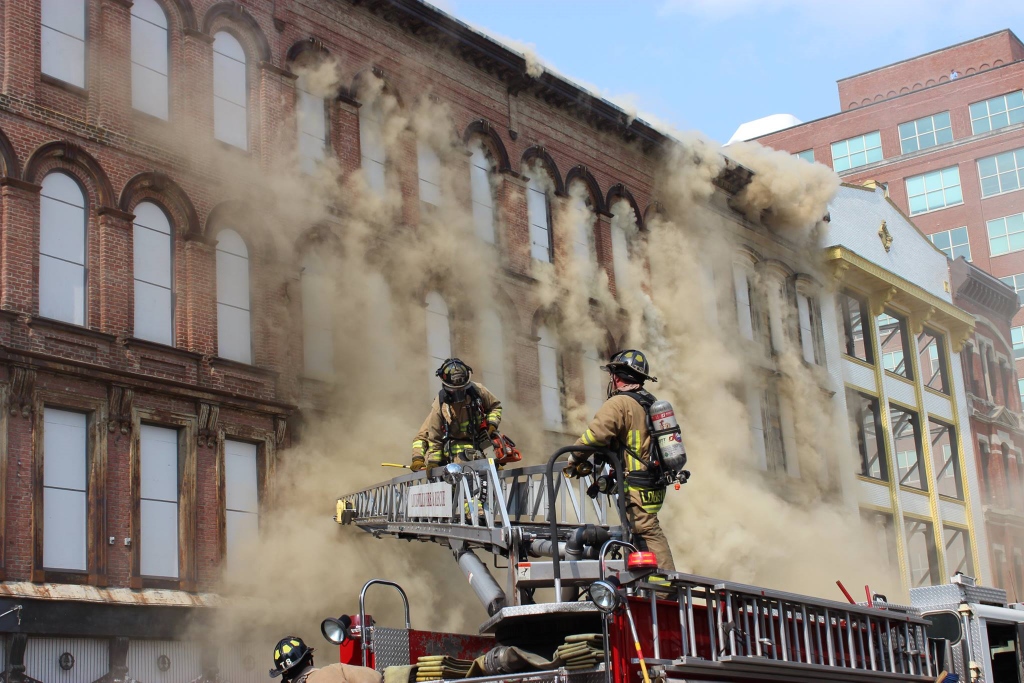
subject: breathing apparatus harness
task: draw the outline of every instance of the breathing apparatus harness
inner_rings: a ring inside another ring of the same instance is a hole
[[[688,480],[690,473],[684,469],[687,460],[685,450],[682,445],[681,434],[671,406],[667,401],[659,400],[649,392],[642,388],[635,391],[618,391],[612,394],[627,396],[638,402],[644,410],[647,429],[650,441],[648,462],[644,462],[640,454],[626,443],[619,444],[622,454],[631,458],[642,465],[642,469],[632,470],[626,468],[625,478],[629,484],[638,488],[649,489],[663,488],[674,483],[677,488]]]

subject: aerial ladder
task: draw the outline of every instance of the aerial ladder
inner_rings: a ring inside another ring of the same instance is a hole
[[[368,623],[362,599],[372,583],[392,583],[375,579],[364,588],[351,639],[362,643],[352,651],[382,671],[389,664],[412,664],[428,643],[462,643],[448,654],[479,652],[485,668],[476,680],[634,683],[638,680],[737,681],[936,681],[942,672],[942,642],[928,638],[928,623],[915,609],[892,605],[843,603],[677,572],[653,574],[657,561],[633,547],[623,510],[622,465],[615,453],[576,445],[555,451],[546,465],[499,468],[492,458],[463,462],[398,477],[338,498],[335,520],[381,537],[436,543],[449,548],[490,616],[480,628],[480,636],[426,635],[408,628],[391,630]],[[553,658],[581,632],[601,633],[605,660],[590,670],[517,671],[509,647]],[[564,476],[560,455],[579,450],[594,455],[598,466],[591,475],[574,480]],[[396,650],[379,644],[397,639],[405,644]],[[504,572],[496,577],[481,558],[489,556],[491,568]]]

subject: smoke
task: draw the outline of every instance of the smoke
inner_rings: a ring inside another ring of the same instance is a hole
[[[679,493],[671,492],[661,517],[681,570],[835,597],[834,579],[883,581],[872,543],[863,542],[857,508],[837,500],[837,478],[855,469],[844,432],[833,422],[819,371],[802,363],[798,346],[783,334],[772,374],[768,355],[739,336],[732,289],[734,256],[749,231],[722,205],[713,182],[727,165],[719,147],[705,138],[688,136],[659,162],[658,206],[641,231],[633,207],[623,199],[608,207],[612,218],[599,217],[588,204],[585,184],[572,184],[566,197],[555,197],[553,180],[537,167],[523,169],[549,198],[553,220],[555,264],[532,261],[532,301],[520,311],[505,309],[497,284],[508,281],[499,249],[478,238],[470,201],[468,158],[449,107],[426,92],[403,107],[380,79],[366,72],[358,81],[366,149],[376,144],[385,160],[383,185],[363,168],[343,170],[332,155],[304,174],[294,154],[285,168],[269,170],[219,151],[211,160],[224,184],[216,192],[239,199],[233,220],[260,252],[274,254],[281,266],[257,274],[255,285],[272,292],[255,329],[296,368],[306,361],[308,378],[284,387],[301,407],[302,422],[293,425],[293,446],[275,457],[272,495],[261,518],[260,540],[245,548],[224,574],[222,590],[232,603],[215,625],[218,636],[230,642],[243,636],[272,642],[289,632],[314,640],[321,618],[356,612],[359,587],[371,577],[399,581],[409,593],[415,627],[472,632],[486,616],[448,552],[434,544],[380,540],[331,520],[336,497],[402,473],[379,463],[408,463],[413,438],[434,394],[424,298],[436,290],[447,304],[452,352],[482,368],[487,343],[477,324],[484,312],[498,311],[505,324],[503,348],[519,348],[534,310],[544,310],[556,331],[568,382],[566,444],[587,421],[584,351],[634,346],[647,350],[660,382],[649,388],[675,404],[690,455],[693,480]],[[837,183],[819,168],[750,146],[729,149],[758,173],[733,204],[751,218],[769,215],[770,229],[798,244],[811,274],[827,282],[815,268],[814,230]],[[791,459],[800,476],[758,470],[748,411],[748,396],[774,386],[794,423]],[[545,455],[545,431],[536,396],[517,396],[511,361],[503,427],[534,464]],[[304,70],[303,87],[313,94],[334,92],[344,67],[333,62]],[[792,323],[792,306],[759,270],[756,283],[774,317]],[[400,624],[400,603],[383,590],[371,593],[369,611],[386,625]],[[612,277],[596,264],[596,234],[609,230],[618,249]],[[419,196],[424,183],[437,186],[436,202],[402,198]],[[273,144],[285,151],[295,138],[284,133]],[[491,176],[501,193],[521,191]],[[504,216],[497,210],[498,242],[502,241]]]

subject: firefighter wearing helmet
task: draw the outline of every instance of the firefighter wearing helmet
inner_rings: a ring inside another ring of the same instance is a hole
[[[449,463],[458,458],[471,460],[470,453],[482,449],[489,441],[489,435],[497,430],[501,420],[502,410],[500,401],[481,384],[471,381],[472,369],[459,358],[452,358],[445,361],[435,373],[441,380],[442,388],[432,403],[429,414],[423,423],[412,445],[412,471],[418,471],[428,467],[433,468]],[[486,430],[480,428],[485,422]]]
[[[608,397],[576,444],[590,446],[607,446],[618,449],[624,464],[627,518],[638,546],[655,553],[660,569],[675,571],[675,566],[668,542],[657,515],[664,502],[666,487],[663,477],[650,471],[652,447],[648,411],[656,399],[642,387],[646,381],[657,382],[656,378],[650,375],[647,358],[641,351],[629,349],[616,353],[608,364],[600,368],[609,372]],[[588,471],[586,454],[575,453],[570,456],[569,476],[580,476]]]
[[[302,639],[295,636],[288,636],[277,643],[274,652],[274,668],[269,671],[270,678],[281,677],[284,683],[382,683],[382,676],[371,668],[338,663],[317,669],[313,665],[313,648],[309,648]]]

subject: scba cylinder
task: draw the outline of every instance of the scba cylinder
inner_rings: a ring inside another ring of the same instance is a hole
[[[685,447],[682,441],[681,431],[675,416],[673,406],[666,400],[657,400],[651,406],[649,412],[653,427],[652,435],[657,443],[661,459],[662,468],[667,478],[675,480],[686,464],[687,460]]]

